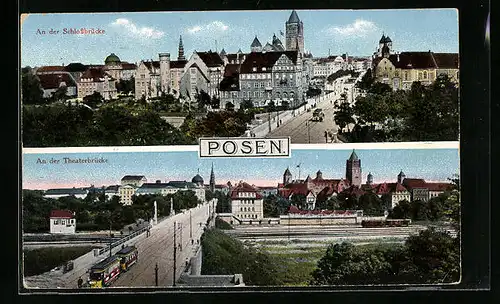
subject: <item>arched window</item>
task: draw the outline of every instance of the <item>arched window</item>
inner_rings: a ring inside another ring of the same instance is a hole
[[[287,93],[285,92],[283,92],[283,98],[287,98]]]
[[[293,93],[295,92],[290,92],[290,97],[293,98],[295,94]]]
[[[280,92],[277,92],[276,95],[277,98],[280,98]]]

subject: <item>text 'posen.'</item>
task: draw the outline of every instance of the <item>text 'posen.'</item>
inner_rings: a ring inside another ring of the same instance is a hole
[[[210,138],[200,138],[200,157],[290,157],[290,143],[289,138]]]

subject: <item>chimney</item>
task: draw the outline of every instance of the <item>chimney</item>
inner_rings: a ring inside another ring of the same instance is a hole
[[[399,56],[399,52],[395,53],[397,54],[397,62],[401,61],[400,60]]]

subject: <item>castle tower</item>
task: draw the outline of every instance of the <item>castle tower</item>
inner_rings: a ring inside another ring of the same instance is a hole
[[[213,167],[213,162],[212,164],[211,173],[210,175],[209,188],[212,193],[215,191],[215,177]]]
[[[286,35],[285,33],[286,40],[285,42],[287,51],[298,50],[300,54],[304,54],[304,43],[303,24],[300,20],[295,10],[293,10],[288,20],[285,24]]]
[[[361,162],[354,150],[353,151],[350,157],[346,162],[346,179],[350,181],[351,185],[359,187],[361,184]]]
[[[159,54],[160,64],[160,81],[161,91],[167,93],[171,92],[170,91],[170,53],[161,53]]]
[[[372,172],[370,172],[367,177],[367,181],[366,184],[368,185],[372,185],[373,183],[373,175],[370,173]]]
[[[256,35],[251,45],[251,52],[261,52],[262,50],[262,45],[258,39]]]
[[[184,55],[184,49],[183,45],[182,36],[180,36],[178,52],[178,60],[186,60],[185,56]]]
[[[319,169],[316,174],[316,179],[318,180],[322,180],[323,179],[322,174],[322,173]]]
[[[289,168],[287,168],[284,173],[283,178],[283,184],[286,185],[291,183],[292,181],[292,175],[290,171],[289,172]]]
[[[403,171],[401,170],[397,177],[397,182],[401,184],[403,183],[403,181],[405,178],[406,177]]]

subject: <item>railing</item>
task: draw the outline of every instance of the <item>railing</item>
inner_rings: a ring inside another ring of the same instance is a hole
[[[128,235],[113,243],[112,243],[104,248],[99,249],[98,254],[99,255],[100,255],[118,246],[135,237],[143,233],[149,229],[151,228],[151,224],[148,224],[147,226],[140,229],[133,233]]]

